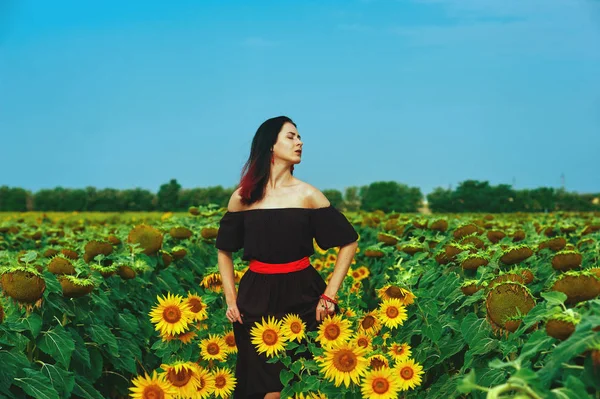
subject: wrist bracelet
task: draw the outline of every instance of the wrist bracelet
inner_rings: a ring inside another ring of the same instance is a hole
[[[323,294],[322,295],[321,293],[320,298],[333,303],[336,304],[337,304],[337,301],[333,299],[328,297],[327,295]]]

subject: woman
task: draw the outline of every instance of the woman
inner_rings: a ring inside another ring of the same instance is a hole
[[[344,215],[334,208],[319,190],[293,176],[294,165],[300,163],[303,144],[294,122],[283,115],[266,121],[259,127],[252,141],[249,159],[244,166],[240,184],[229,200],[227,211],[221,220],[215,246],[218,250],[218,263],[227,305],[226,315],[232,323],[238,352],[235,374],[237,382],[233,397],[237,399],[246,398],[278,398],[282,387],[278,374],[284,366],[280,362],[268,363],[264,353],[259,354],[251,342],[250,329],[264,317],[273,316],[279,320],[289,313],[298,314],[306,324],[307,331],[314,331],[326,315],[336,313],[335,297],[346,274],[356,251],[358,235]],[[333,274],[328,285],[310,263],[309,256],[314,253],[313,237],[321,249],[341,246]],[[242,259],[250,261],[248,269],[240,280],[237,294],[234,282],[232,253],[244,247]]]

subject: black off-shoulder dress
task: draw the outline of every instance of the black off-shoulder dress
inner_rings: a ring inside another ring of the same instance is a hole
[[[284,366],[280,363],[266,363],[268,359],[264,353],[258,354],[251,341],[250,330],[256,322],[261,322],[262,317],[273,316],[280,319],[289,313],[298,314],[306,324],[308,331],[315,331],[318,326],[315,315],[320,294],[324,293],[327,284],[312,265],[299,271],[275,274],[258,273],[247,270],[238,284],[237,307],[243,315],[243,324],[234,321],[233,330],[238,350],[235,374],[237,381],[233,399],[263,398],[266,393],[281,391],[283,387],[279,378],[280,371]],[[313,237],[321,249],[343,246],[358,240],[358,234],[343,214],[331,205],[323,208],[263,208],[234,212],[226,212],[221,220],[215,246],[221,250],[235,252],[244,247],[242,260],[254,259],[267,263],[288,263],[314,254]]]

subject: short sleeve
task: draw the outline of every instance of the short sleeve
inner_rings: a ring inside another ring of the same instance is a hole
[[[313,231],[313,235],[318,245],[321,249],[328,249],[334,247],[340,247],[358,240],[359,237],[354,228],[344,215],[331,205],[323,208],[318,208],[313,211],[311,217],[311,223]]]
[[[216,239],[215,246],[218,249],[230,252],[235,252],[244,246],[244,221],[242,212],[226,212],[221,220]]]

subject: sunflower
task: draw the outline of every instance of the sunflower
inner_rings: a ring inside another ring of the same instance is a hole
[[[195,396],[190,396],[199,399],[205,399],[209,397],[213,393],[215,389],[215,380],[213,374],[206,369],[198,365],[198,378],[200,382]]]
[[[299,343],[305,337],[306,325],[302,320],[297,314],[287,314],[282,321],[282,334],[288,341],[297,340]]]
[[[349,320],[343,319],[341,315],[336,315],[332,316],[326,316],[318,328],[318,335],[316,339],[323,347],[330,347],[333,345],[338,345],[347,342],[353,333],[350,326],[351,324]]]
[[[166,298],[157,296],[159,304],[153,308],[149,314],[151,317],[151,322],[156,323],[155,329],[160,331],[161,335],[172,334],[170,335],[177,334],[184,332],[188,327],[188,325],[193,317],[193,315],[188,304],[184,302],[181,296],[168,293]]]
[[[365,357],[366,351],[364,348],[354,348],[348,342],[325,350],[323,355],[315,358],[320,365],[321,371],[330,382],[334,382],[334,386],[339,387],[343,382],[348,388],[351,381],[358,385],[360,377],[366,373],[368,363]]]
[[[400,383],[394,375],[392,370],[388,368],[381,368],[381,369],[369,371],[365,376],[361,385],[361,390],[363,398],[368,399],[392,399],[397,398],[401,387]]]
[[[252,338],[251,342],[256,346],[258,353],[266,353],[267,356],[273,356],[279,352],[285,350],[284,343],[286,339],[283,335],[281,329],[282,325],[280,320],[276,321],[274,317],[268,315],[268,319],[266,322],[263,316],[262,323],[256,322],[255,323],[250,332]]]
[[[167,334],[160,336],[162,337],[162,341],[167,342],[168,342],[174,339],[178,339],[180,341],[185,344],[189,344],[197,335],[196,332],[190,331],[187,332],[179,334]]]
[[[347,307],[343,313],[344,316],[349,318],[356,317],[356,313],[354,309],[350,307]]]
[[[407,359],[411,356],[411,347],[406,343],[399,344],[394,342],[389,349],[388,354],[392,356],[392,357],[396,363],[401,362]]]
[[[133,399],[151,399],[155,398],[172,399],[177,395],[177,389],[166,380],[164,375],[159,375],[156,370],[154,370],[151,377],[146,372],[145,377],[139,376],[132,380],[134,386],[129,388],[131,392],[129,396]]]
[[[393,285],[386,285],[378,290],[378,295],[383,301],[394,298],[398,299],[405,305],[409,305],[413,303],[416,296],[410,291],[404,288]]]
[[[238,350],[236,344],[235,337],[233,331],[228,331],[223,337],[224,343],[225,341],[226,347],[225,352],[228,353],[237,353]]]
[[[227,398],[233,391],[236,385],[237,381],[230,369],[224,368],[219,368],[217,367],[212,374],[215,383],[215,387],[213,393],[216,397]]]
[[[386,300],[380,305],[379,315],[384,325],[390,328],[395,328],[403,323],[408,317],[406,313],[405,307],[400,300],[395,298],[390,299]]]
[[[185,300],[188,304],[192,313],[194,314],[193,321],[199,321],[204,320],[208,318],[207,310],[207,306],[203,301],[201,296],[188,292],[188,296]]]
[[[358,331],[366,333],[367,335],[374,336],[381,330],[382,325],[379,317],[379,313],[377,309],[376,309],[363,315],[358,321],[358,327],[359,325]]]
[[[365,266],[361,266],[357,268],[352,270],[350,274],[354,279],[358,280],[362,280],[368,277],[370,273],[368,268],[365,267]]]
[[[336,263],[337,259],[337,255],[335,254],[330,254],[332,253],[328,254],[324,262],[326,267],[334,267]]]
[[[222,288],[222,282],[220,273],[216,272],[218,273],[211,273],[203,278],[203,279],[200,284],[203,288],[207,289],[214,292],[221,292]]]
[[[367,358],[368,364],[369,362],[369,367],[374,370],[378,370],[382,368],[389,368],[389,363],[388,359],[384,356],[380,354],[375,354]]]
[[[412,359],[407,359],[398,363],[393,367],[394,373],[394,377],[399,377],[399,381],[401,386],[401,390],[405,390],[412,389],[417,386],[421,385],[421,376],[423,373],[423,369],[421,365],[417,363]]]
[[[201,355],[203,359],[208,360],[213,360],[224,361],[227,355],[227,345],[222,337],[218,335],[209,333],[209,337],[202,340],[199,344]]]
[[[199,385],[200,385],[198,364],[191,362],[178,361],[172,364],[161,364],[160,368],[164,370],[163,374],[168,382],[174,387],[177,392],[177,396],[182,397],[189,397],[195,394]]]
[[[349,273],[350,276],[357,281],[361,279],[361,273],[356,270],[350,270]]]
[[[324,265],[323,261],[320,259],[316,259],[312,262],[311,263],[313,266],[317,271],[321,271],[323,269]]]
[[[240,282],[241,279],[247,270],[248,268],[243,269],[245,270],[234,270],[234,281],[236,284]]]
[[[369,352],[371,352],[373,348],[372,347],[372,337],[367,334],[364,332],[358,331],[351,340],[352,344],[355,346],[364,348]]]
[[[350,292],[357,293],[358,293],[361,291],[362,287],[362,280],[355,280],[352,284],[350,288]]]

